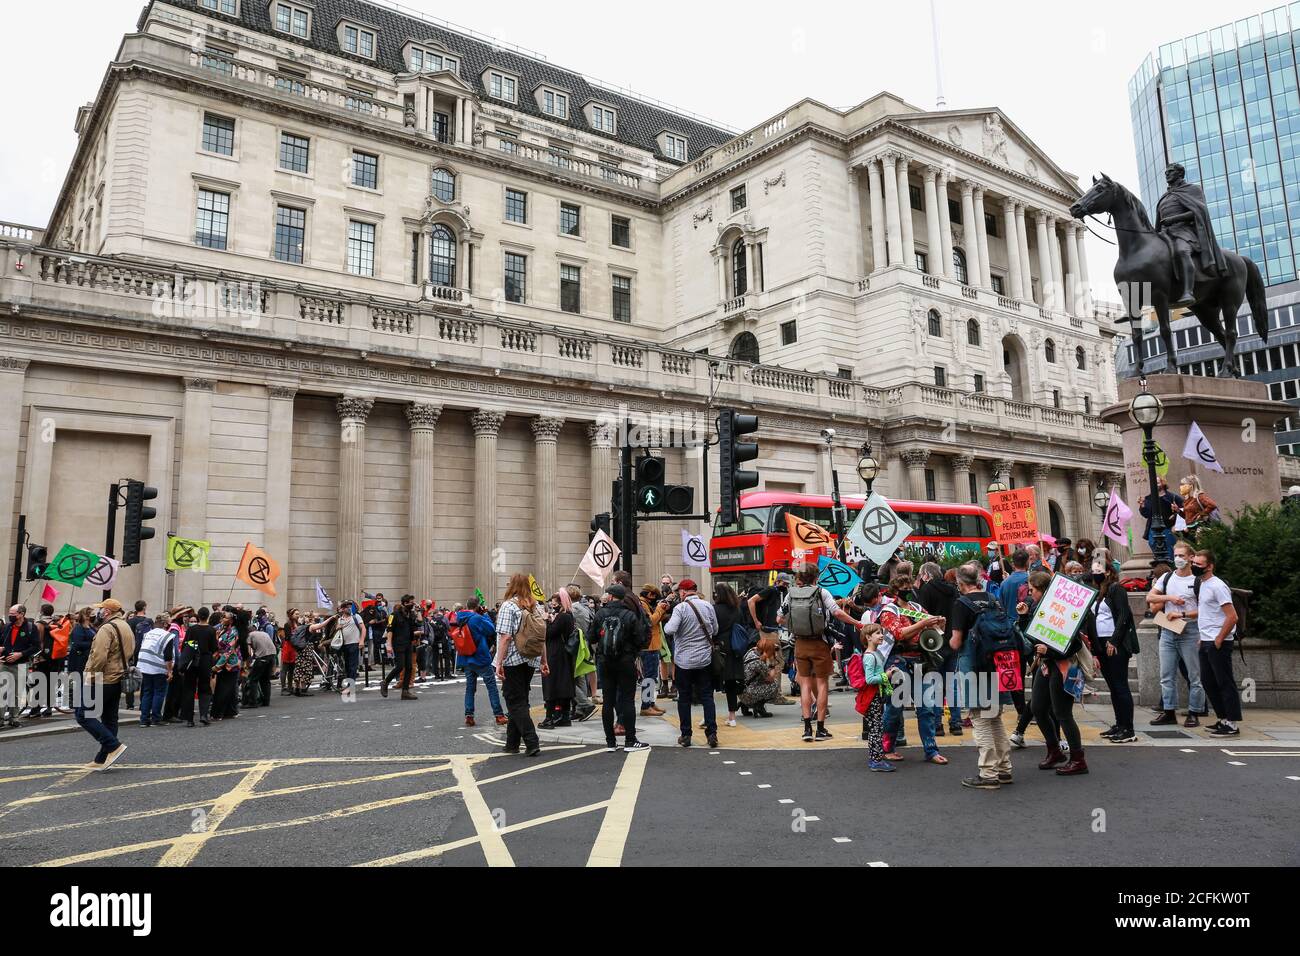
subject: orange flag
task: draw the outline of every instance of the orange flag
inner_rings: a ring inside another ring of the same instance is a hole
[[[249,541],[246,545],[235,578],[272,597],[276,596],[274,581],[281,575],[281,569],[277,562],[267,553]]]
[[[831,535],[821,526],[787,513],[786,517],[788,532],[790,536],[793,548],[810,549],[829,546],[831,542]]]

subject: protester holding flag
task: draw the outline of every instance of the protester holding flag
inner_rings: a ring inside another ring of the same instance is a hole
[[[1166,546],[1164,550],[1166,554],[1172,553],[1177,542],[1173,529],[1177,517],[1182,514],[1183,498],[1169,491],[1167,479],[1161,477],[1157,479],[1159,511],[1164,521]],[[1156,549],[1152,530],[1153,516],[1157,513],[1152,506],[1152,496],[1148,494],[1140,504],[1139,513],[1147,522],[1143,534],[1154,553]]]
[[[1198,475],[1190,474],[1181,479],[1179,491],[1183,501],[1182,517],[1185,524],[1185,530],[1193,535],[1203,524],[1217,522],[1222,520],[1217,503],[1202,489]]]

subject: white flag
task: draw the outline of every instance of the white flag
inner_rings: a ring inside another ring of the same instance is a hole
[[[1211,445],[1197,423],[1192,421],[1182,454],[1185,459],[1192,461],[1220,474],[1225,473]]]
[[[1119,496],[1116,489],[1112,487],[1110,499],[1108,503],[1103,521],[1103,534],[1120,544],[1128,544],[1126,529],[1132,518],[1132,511]]]
[[[683,564],[689,567],[704,568],[708,566],[708,547],[702,535],[692,535],[687,528],[681,529],[682,555]]]
[[[612,538],[602,530],[598,530],[578,567],[602,589],[607,585],[615,569],[615,565],[621,553]]]
[[[323,608],[333,610],[334,605],[332,600],[317,578],[315,582],[316,598],[318,608]]]
[[[120,568],[120,562],[107,556],[100,556],[98,563],[92,571],[85,576],[85,586],[105,590],[111,590]]]
[[[869,560],[878,565],[884,564],[913,531],[893,510],[886,499],[878,493],[873,492],[859,512],[846,536]]]

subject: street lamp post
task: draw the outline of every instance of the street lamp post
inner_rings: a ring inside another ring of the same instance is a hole
[[[1157,449],[1153,434],[1154,427],[1162,420],[1164,411],[1163,404],[1157,396],[1145,390],[1137,393],[1130,402],[1128,412],[1130,419],[1142,429],[1144,435],[1143,458],[1147,466],[1149,483],[1149,499],[1153,563],[1168,563],[1170,559],[1166,537],[1167,527],[1159,500],[1156,471]]]
[[[844,522],[844,511],[841,500],[838,476],[834,463],[832,446],[835,435],[835,429],[825,428],[820,432],[826,446],[832,481],[833,521],[837,538],[836,551],[839,560],[844,562],[846,546]]]
[[[878,473],[878,462],[872,455],[871,444],[865,441],[860,450],[857,471],[859,477],[865,484],[868,497],[872,494],[873,483]]]

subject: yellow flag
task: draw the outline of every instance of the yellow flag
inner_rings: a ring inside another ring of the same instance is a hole
[[[534,599],[540,603],[546,603],[547,597],[531,573],[529,576],[529,582]]]

